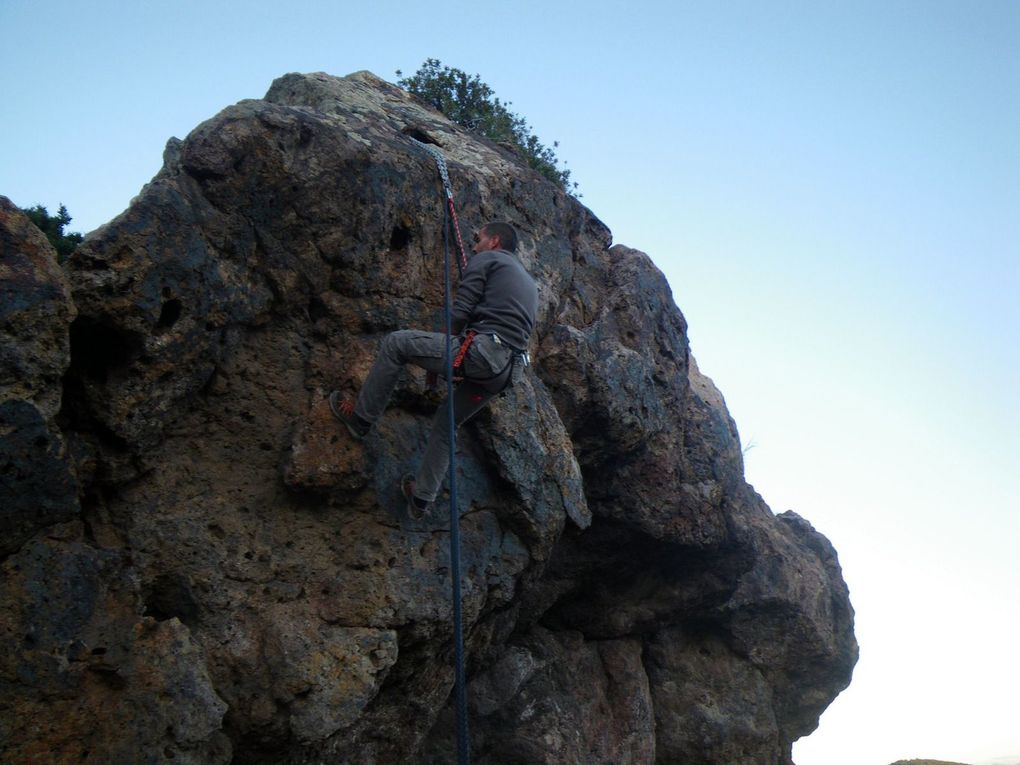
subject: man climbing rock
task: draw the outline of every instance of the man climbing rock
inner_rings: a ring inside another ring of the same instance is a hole
[[[453,393],[454,418],[458,427],[479,411],[490,399],[508,385],[516,365],[526,353],[539,301],[536,284],[515,255],[518,234],[505,222],[489,222],[475,234],[471,257],[464,271],[452,309],[452,332],[461,338],[454,362],[454,378],[462,378]],[[446,334],[403,329],[390,334],[383,340],[377,357],[356,401],[342,400],[338,390],[328,396],[331,410],[357,440],[364,437],[385,409],[403,366],[409,362],[437,375],[445,375]],[[449,466],[449,437],[445,406],[436,412],[423,459],[417,474],[404,476],[401,486],[411,518],[422,518],[433,503]]]

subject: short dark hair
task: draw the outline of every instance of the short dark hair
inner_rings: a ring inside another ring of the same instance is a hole
[[[490,236],[498,237],[501,249],[511,252],[516,252],[518,241],[517,233],[509,223],[498,221],[486,223],[481,229]]]

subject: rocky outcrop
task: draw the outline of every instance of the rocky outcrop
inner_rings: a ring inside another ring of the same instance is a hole
[[[792,512],[775,517],[744,480],[739,440],[721,396],[690,358],[685,324],[664,279],[645,254],[617,244],[591,212],[494,145],[474,137],[369,73],[347,76],[289,75],[274,82],[265,99],[238,103],[167,146],[164,167],[122,215],[88,237],[61,270],[11,206],[4,207],[3,314],[4,576],[0,591],[0,753],[5,760],[70,762],[435,763],[452,762],[452,644],[447,505],[419,523],[405,517],[396,480],[420,455],[436,398],[412,370],[370,438],[356,443],[331,418],[323,397],[332,387],[357,388],[384,333],[402,327],[434,328],[442,301],[442,202],[434,160],[409,138],[438,145],[446,155],[464,229],[488,219],[511,219],[522,232],[521,259],[540,284],[541,303],[530,374],[461,431],[458,481],[472,745],[478,763],[789,763],[791,742],[814,729],[820,713],[848,683],[857,652],[847,591],[831,544]]]
[[[75,315],[68,282],[47,239],[9,199],[0,196],[0,556],[14,551],[36,532],[52,524],[70,520],[79,513],[78,491],[64,438],[54,420],[61,402],[61,379],[70,362],[69,326]]]

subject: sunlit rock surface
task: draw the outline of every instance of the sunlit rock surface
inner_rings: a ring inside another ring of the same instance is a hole
[[[12,206],[4,207],[2,282],[4,575],[0,593],[0,754],[3,761],[253,763],[447,763],[453,761],[452,639],[447,501],[422,523],[405,518],[397,480],[420,456],[437,399],[411,371],[368,440],[354,443],[330,415],[324,396],[333,388],[358,389],[384,333],[403,327],[436,328],[442,308],[443,199],[434,160],[409,137],[437,144],[446,155],[465,234],[487,219],[510,219],[521,231],[520,258],[539,282],[541,303],[528,376],[460,432],[459,481],[472,747],[477,763],[790,763],[791,741],[814,730],[820,713],[848,683],[857,654],[852,611],[835,552],[825,538],[792,512],[776,517],[744,480],[739,440],[721,396],[689,355],[685,322],[662,275],[645,254],[617,244],[593,213],[493,144],[480,140],[367,72],[348,76],[288,75],[274,82],[266,97],[233,105],[166,148],[164,167],[122,215],[88,237],[61,271]],[[23,332],[26,310],[45,317],[45,337]]]

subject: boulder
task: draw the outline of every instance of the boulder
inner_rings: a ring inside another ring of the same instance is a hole
[[[458,437],[458,500],[472,745],[480,763],[790,763],[790,749],[849,681],[857,653],[850,601],[833,547],[801,517],[774,515],[744,479],[739,439],[722,397],[690,356],[686,324],[661,273],[646,254],[618,244],[594,214],[502,147],[471,134],[372,74],[290,74],[275,81],[264,99],[233,104],[166,148],[163,168],[121,215],[86,238],[64,266],[75,309],[58,289],[43,303],[70,344],[68,360],[12,392],[8,431],[22,443],[52,433],[10,485],[46,488],[65,511],[40,517],[10,542],[0,594],[3,716],[0,758],[22,757],[58,742],[61,761],[156,761],[274,763],[451,762],[454,729],[449,498],[420,522],[407,519],[397,480],[420,457],[438,398],[419,371],[409,369],[384,416],[363,443],[352,441],[324,404],[330,389],[358,390],[384,334],[397,328],[438,328],[442,305],[444,201],[435,162],[418,142],[434,144],[446,158],[465,237],[485,220],[512,220],[521,234],[520,258],[539,284],[540,308],[526,377],[462,428]],[[29,339],[14,332],[12,349],[29,359]],[[48,480],[63,463],[78,483]]]

